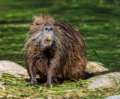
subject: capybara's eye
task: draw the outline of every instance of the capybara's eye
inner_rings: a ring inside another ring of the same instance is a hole
[[[37,25],[41,25],[39,23],[35,23]]]

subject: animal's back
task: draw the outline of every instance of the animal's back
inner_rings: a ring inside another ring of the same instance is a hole
[[[83,38],[80,33],[76,31],[73,27],[63,22],[56,22],[55,25],[56,26],[60,29],[61,33],[60,36],[61,40],[61,44],[62,44],[60,49],[61,53],[60,55],[61,57],[60,61],[61,65],[60,67],[62,68],[61,71],[63,80],[64,79],[72,80],[74,81],[84,78],[85,74],[86,63],[86,59],[85,54],[86,54],[85,49],[85,43],[83,39]]]

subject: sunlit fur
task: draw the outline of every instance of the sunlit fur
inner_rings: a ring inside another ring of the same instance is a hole
[[[38,74],[39,74],[41,79],[45,81],[48,85],[48,86],[52,84],[50,83],[57,82],[55,83],[66,80],[75,81],[82,79],[85,75],[86,62],[85,53],[85,44],[83,39],[79,32],[78,32],[71,26],[63,22],[56,22],[51,16],[47,15],[43,16],[38,16],[33,20],[33,24],[31,25],[29,33],[25,46],[25,60],[28,72],[30,76],[31,82],[29,83],[34,84],[38,83],[36,81],[35,75]],[[50,34],[51,38],[50,44],[46,45],[42,42],[46,36],[43,30],[46,24],[52,25],[51,26],[55,29],[53,30],[55,31]]]

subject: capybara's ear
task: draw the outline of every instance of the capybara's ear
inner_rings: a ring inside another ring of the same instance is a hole
[[[32,19],[34,22],[37,17],[36,15],[33,15]]]

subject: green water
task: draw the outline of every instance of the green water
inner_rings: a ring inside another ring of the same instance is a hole
[[[9,0],[11,1],[5,0],[0,0],[0,59],[3,60],[9,60],[14,61],[22,65],[24,65],[24,60],[23,51],[24,41],[26,38],[27,34],[29,30],[29,27],[32,21],[32,16],[35,15],[39,15],[48,13],[52,15],[56,20],[60,21],[64,21],[70,24],[76,28],[82,35],[84,38],[86,42],[87,54],[87,60],[92,61],[97,61],[101,62],[107,67],[111,69],[115,68],[119,68],[120,64],[120,1],[118,0],[65,0],[51,0],[47,1],[41,0]]]

